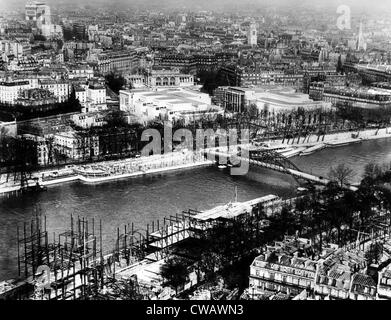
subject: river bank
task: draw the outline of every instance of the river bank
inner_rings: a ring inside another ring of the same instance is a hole
[[[290,158],[300,156],[307,156],[309,155],[327,148],[334,148],[349,145],[360,143],[366,141],[377,140],[391,138],[391,127],[378,129],[370,129],[359,131],[352,131],[329,134],[322,136],[314,135],[310,135],[306,137],[293,138],[289,139],[281,139],[270,141],[266,143],[268,149],[276,151],[287,158]]]
[[[222,171],[213,165],[164,173],[158,173],[100,183],[84,183],[80,181],[49,186],[47,192],[23,193],[16,197],[0,197],[0,212],[2,219],[0,230],[0,280],[17,277],[17,249],[16,226],[28,222],[39,212],[46,216],[48,233],[51,241],[54,233],[59,234],[66,231],[69,225],[70,215],[83,217],[96,222],[102,219],[104,251],[113,250],[108,244],[114,243],[117,233],[117,228],[126,222],[134,224],[135,229],[142,228],[154,221],[160,220],[171,215],[180,215],[184,209],[193,209],[199,211],[204,211],[229,202],[237,198],[240,203],[271,194],[279,196],[284,199],[293,197],[298,193],[292,177],[269,170],[251,170],[247,176],[233,176],[227,173],[228,169]],[[372,161],[379,165],[391,163],[391,139],[380,139],[334,148],[327,148],[307,156],[295,157],[291,160],[301,170],[326,177],[331,167],[343,163],[354,171],[355,175],[351,182],[358,183],[363,177],[365,165]]]
[[[33,173],[31,179],[27,181],[26,186],[34,187],[38,181],[40,186],[48,186],[77,181],[85,183],[96,183],[149,175],[153,174],[212,165],[214,161],[205,160],[200,153],[186,151],[160,155],[96,163],[88,165],[78,165],[65,167],[58,170],[44,171]],[[273,140],[268,143],[271,149],[278,150],[284,156],[288,158],[300,156],[305,156],[316,153],[325,148],[333,148],[358,143],[369,140],[374,140],[391,138],[391,127],[379,129],[370,129],[359,131],[355,131],[335,133],[322,136],[313,135],[298,138]],[[0,196],[15,194],[21,193],[22,189],[20,181],[8,183],[3,182],[4,178],[0,177]]]
[[[37,183],[43,187],[78,181],[91,184],[143,176],[151,175],[159,173],[189,169],[212,165],[213,161],[204,159],[201,154],[187,151],[133,159],[129,159],[117,161],[104,162],[97,164],[74,166],[54,171],[50,171],[34,173],[31,178],[27,182],[25,187],[34,187]],[[0,195],[17,194],[23,190],[19,181],[13,185],[8,185],[0,187]]]
[[[391,137],[391,127],[376,129],[378,128],[371,129],[367,129],[360,131],[351,131],[328,134],[322,136],[314,135],[310,135],[306,137],[293,138],[289,139],[279,139],[272,142],[273,145],[292,146],[306,146],[310,147],[318,144],[325,143],[341,142],[348,141],[353,139],[370,140],[382,139]]]

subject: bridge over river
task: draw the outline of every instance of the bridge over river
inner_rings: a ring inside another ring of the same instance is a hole
[[[255,148],[250,148],[247,146],[235,146],[235,148],[231,148],[223,147],[206,149],[204,155],[210,159],[212,159],[221,164],[227,164],[228,159],[233,164],[238,164],[244,162],[249,162],[249,164],[288,174],[299,180],[305,180],[305,181],[320,185],[327,185],[330,181],[329,179],[309,173],[307,173],[298,168],[295,164],[282,154],[269,149]],[[357,191],[357,187],[350,185],[346,185],[345,187],[353,191]],[[236,152],[237,148],[241,148],[241,152]]]

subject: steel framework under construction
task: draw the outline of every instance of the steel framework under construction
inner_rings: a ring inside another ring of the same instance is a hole
[[[102,228],[100,221],[99,238],[95,232],[95,223],[92,219],[92,228],[89,229],[89,221],[78,217],[76,221],[71,214],[71,229],[57,235],[53,234],[53,240],[50,244],[46,223],[46,216],[42,217],[38,215],[29,223],[23,223],[23,234],[17,227],[18,245],[18,273],[28,282],[35,286],[34,299],[85,299],[98,292],[98,289],[103,287],[105,270],[104,266],[105,260],[102,255]]]
[[[265,218],[267,209],[280,204],[281,198],[274,196],[269,196],[242,203],[234,202],[202,212],[190,209],[181,213],[164,218],[162,222],[158,221],[146,225],[146,229],[135,228],[133,224],[125,224],[122,231],[118,228],[113,248],[108,254],[103,254],[102,231],[102,221],[97,226],[94,219],[90,220],[70,215],[70,228],[64,232],[52,235],[50,241],[47,226],[46,216],[42,216],[38,209],[30,223],[25,222],[22,228],[17,227],[19,291],[16,299],[51,299],[58,300],[81,299],[104,299],[113,298],[112,292],[106,288],[116,288],[123,279],[117,274],[138,264],[162,260],[170,255],[180,243],[188,239],[205,240],[208,236],[209,232],[215,228],[240,221],[248,234],[259,235],[261,220]],[[136,275],[127,285],[140,291]]]

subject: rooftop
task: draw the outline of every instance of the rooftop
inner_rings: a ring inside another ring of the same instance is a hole
[[[197,105],[198,104],[210,104],[210,98],[207,94],[197,91],[191,89],[177,88],[170,88],[166,89],[158,90],[153,91],[149,89],[135,89],[123,91],[120,92],[134,93],[137,94],[141,97],[145,97],[160,101],[164,101],[171,104],[183,104],[185,103]]]
[[[194,218],[198,220],[206,221],[211,220],[215,220],[221,218],[231,219],[240,215],[246,212],[250,212],[255,204],[259,203],[263,203],[274,200],[278,199],[278,197],[273,195],[269,195],[264,197],[241,203],[231,203],[213,208],[213,209],[205,211],[196,215]]]

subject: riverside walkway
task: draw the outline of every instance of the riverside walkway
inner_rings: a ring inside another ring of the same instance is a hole
[[[195,152],[187,150],[183,151],[137,158],[133,158],[80,165],[74,165],[57,170],[43,171],[33,173],[32,178],[25,182],[25,186],[35,186],[38,180],[40,186],[46,186],[65,183],[75,181],[81,181],[85,183],[97,183],[147,175],[185,169],[195,168],[205,166],[213,165],[213,162],[206,160],[201,152]],[[0,174],[0,195],[6,195],[17,194],[23,189],[19,180],[15,181],[6,182]]]

